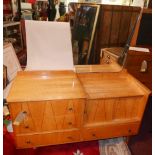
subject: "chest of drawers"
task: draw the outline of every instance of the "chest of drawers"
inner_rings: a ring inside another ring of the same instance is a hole
[[[26,71],[22,72],[19,72],[13,83],[10,93],[7,99],[8,102],[12,120],[14,121],[19,113],[24,113],[25,115],[24,119],[17,125],[13,125],[15,139],[17,148],[26,148],[60,144],[108,138],[132,135],[137,134],[141,121],[147,100],[150,91],[126,72],[112,73],[75,73],[71,71]]]

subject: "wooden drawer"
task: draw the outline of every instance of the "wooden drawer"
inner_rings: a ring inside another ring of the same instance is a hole
[[[82,123],[83,117],[83,115],[78,115],[74,114],[76,115],[67,115],[56,117],[54,118],[56,123],[56,129],[59,130],[67,129],[71,129],[75,128],[73,129],[77,128],[76,129],[80,128]]]
[[[82,116],[84,109],[85,104],[84,100],[80,99],[78,100],[65,100],[64,102],[60,100],[60,101],[39,102],[29,102],[17,103],[13,103],[9,105],[10,110],[12,119],[14,121],[17,116],[20,112],[26,112],[26,116],[24,120],[17,126],[14,125],[13,127],[16,134],[26,133],[30,133],[52,131],[64,129],[78,128],[81,126],[82,120]]]
[[[81,141],[81,135],[79,131],[78,130],[74,130],[74,131],[65,132],[59,133],[60,142],[62,143],[66,143],[75,142]]]
[[[79,131],[77,130],[73,130],[71,131],[57,132],[51,133],[47,133],[33,134],[17,135],[16,138],[16,147],[19,148],[28,148],[42,146],[51,145],[67,143],[76,142],[81,140],[81,136]]]
[[[44,120],[43,124],[42,122],[42,127],[39,129],[37,129],[37,119],[32,122],[32,120],[28,118],[25,119],[24,122],[23,122],[19,125],[14,125],[14,129],[16,133],[16,134],[33,133],[38,132],[36,131],[40,132],[44,132],[49,131],[49,132],[62,130],[69,129],[78,129],[80,128],[82,123],[83,123],[83,115],[63,115],[65,116],[54,117],[47,120]]]
[[[41,134],[34,134],[20,135],[22,136],[17,135],[16,138],[16,147],[19,148],[28,148],[40,146],[49,145],[55,144],[59,143],[59,134],[57,133],[49,133],[45,134],[39,133]]]
[[[89,128],[84,128],[82,132],[82,136],[84,140],[92,140],[101,139],[117,137],[122,136],[126,136],[133,135],[137,134],[139,128],[139,124],[141,123],[137,122],[135,123],[116,123],[106,124],[101,127],[102,126],[93,126]]]
[[[77,99],[79,100],[73,99],[75,100],[70,100],[50,101],[48,102],[51,104],[53,112],[55,116],[59,116],[69,114],[75,114],[73,113],[79,114],[83,113],[84,107],[84,103],[86,102],[82,99]]]

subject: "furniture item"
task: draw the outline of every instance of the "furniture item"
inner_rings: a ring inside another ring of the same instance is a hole
[[[147,100],[150,91],[125,71],[114,73],[105,73],[101,72],[95,73],[89,73],[89,69],[82,73],[75,73],[72,71],[26,71],[18,73],[12,85],[9,95],[7,99],[13,124],[14,134],[17,148],[28,148],[42,146],[76,142],[93,140],[133,135],[137,134],[138,132],[143,114]]]
[[[22,68],[21,67],[15,51],[11,43],[6,43],[3,47],[3,66],[4,64],[7,68],[7,80],[8,80],[6,84],[7,84],[4,90],[3,91],[3,99],[6,99],[9,93],[12,83],[12,82],[16,75],[18,71],[22,71]],[[3,77],[4,79],[4,74]]]
[[[72,37],[73,45],[73,49],[75,49],[74,46],[74,42],[77,42],[79,51],[78,52],[78,64],[88,64],[90,60],[91,53],[94,40],[94,36],[96,32],[96,27],[98,19],[100,7],[100,5],[81,4],[80,4],[79,5],[76,11],[75,16],[74,23],[72,31]],[[73,55],[75,52],[76,51],[73,51]],[[70,6],[71,8],[71,5]]]
[[[151,90],[152,90],[152,52],[151,48],[145,48],[151,51],[149,52],[145,52],[140,48],[137,47],[137,49],[140,49],[140,51],[137,51],[135,47],[135,50],[130,50],[130,48],[129,48],[127,57],[125,67],[129,73],[139,80],[141,82],[147,87]],[[107,48],[101,49],[101,55],[100,64],[107,64],[107,67],[110,62],[111,64],[107,69],[111,70],[109,67],[114,65],[116,69],[115,61],[116,63],[118,59],[123,50],[123,48],[121,47],[115,47],[111,48]],[[147,69],[145,69],[143,70],[142,68],[144,63],[146,63],[146,66],[143,67]]]
[[[132,75],[136,78],[151,90],[152,90],[152,52],[150,47],[149,50],[150,48],[150,52],[140,52],[132,50],[130,50],[129,49],[127,58],[126,63],[126,68],[131,75]],[[144,70],[142,70],[142,66],[146,61],[146,69]]]
[[[7,43],[9,44],[5,44],[3,48],[3,63],[7,68],[7,76],[10,83],[15,77],[17,73],[17,71],[21,71],[22,70],[20,65],[19,62],[19,61],[16,54],[14,49],[11,43]]]
[[[95,63],[99,64],[100,58],[100,51],[102,48],[115,47],[122,47],[126,44],[128,37],[132,30],[133,26],[135,23],[140,13],[141,9],[140,7],[127,6],[123,6],[111,5],[100,4],[100,8],[98,20],[96,27],[96,32],[94,35],[93,45],[91,49],[92,49],[90,56],[90,60],[89,64],[93,64]],[[76,12],[77,9],[81,3],[76,3],[72,2],[69,6],[72,8],[73,12]],[[75,19],[75,17],[73,21],[74,23]],[[90,4],[86,4],[84,5],[88,5]],[[72,13],[75,14],[77,13]]]
[[[4,41],[9,42],[11,42],[13,45],[17,54],[19,52],[23,49],[23,43],[21,29],[20,22],[4,22],[3,27],[4,36],[3,34]]]

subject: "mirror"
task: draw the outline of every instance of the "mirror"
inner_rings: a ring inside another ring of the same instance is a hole
[[[88,64],[90,56],[95,33],[96,29],[97,21],[98,21],[99,11],[100,5],[81,4],[74,5],[74,3],[70,3],[69,6],[69,14],[74,14],[74,20],[75,21],[71,20],[72,36],[73,53],[74,59],[74,64]]]
[[[125,64],[128,50],[138,22],[140,15],[140,8],[134,8],[131,6],[124,6],[106,5],[100,4],[76,3],[69,3],[69,12],[72,16],[70,23],[72,27],[72,40],[73,46],[74,64],[79,68],[87,68],[87,66],[82,67],[79,65],[86,65],[91,64],[91,70],[93,70],[93,65],[98,65],[96,64],[104,65],[104,69],[107,71],[108,66],[114,71],[121,71]],[[85,21],[87,20],[87,12],[90,8],[95,11],[92,13],[91,24],[94,26],[90,29],[86,27],[84,22],[89,23]]]

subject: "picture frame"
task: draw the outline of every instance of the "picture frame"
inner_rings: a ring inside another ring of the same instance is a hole
[[[8,43],[4,45],[3,48],[3,66],[4,64],[7,68],[7,77],[9,82],[11,82],[15,77],[18,71],[22,71],[22,68],[21,67],[15,51],[11,43]]]

